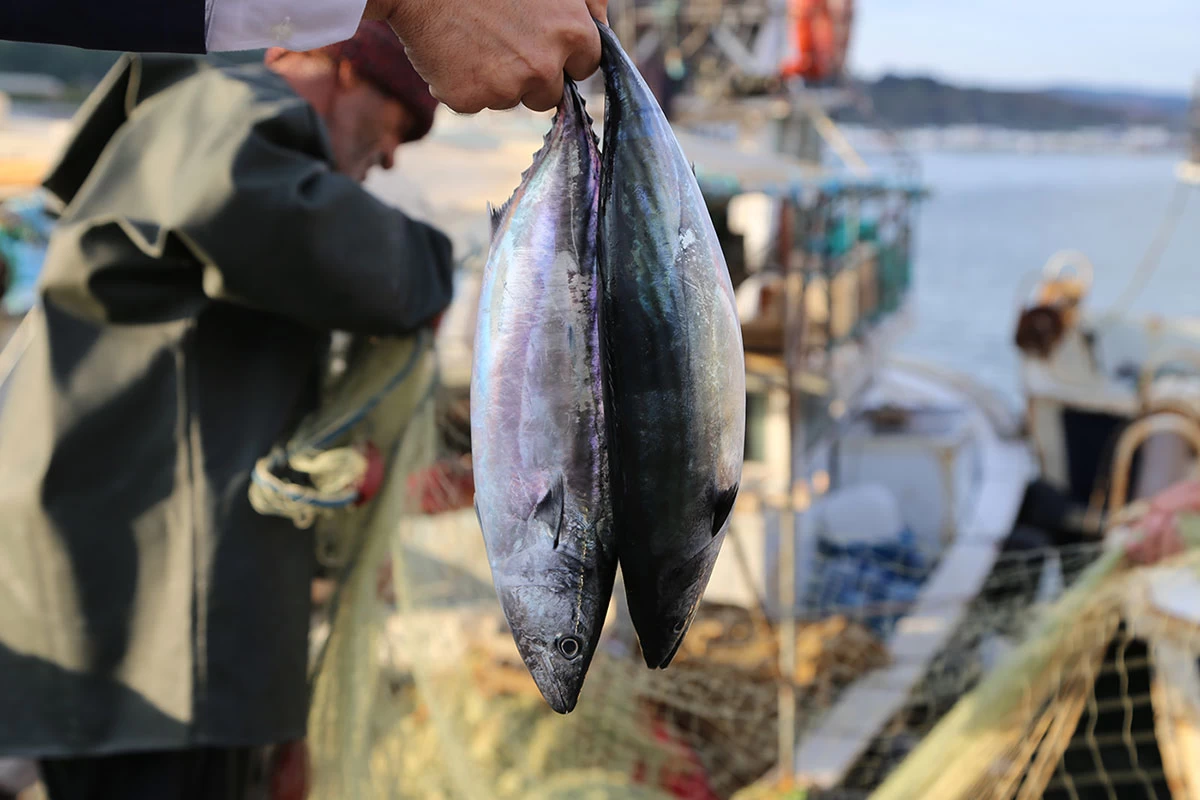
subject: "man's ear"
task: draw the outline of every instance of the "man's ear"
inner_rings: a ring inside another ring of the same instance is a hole
[[[358,85],[362,80],[355,71],[350,61],[346,60],[339,60],[336,67],[337,73],[337,82],[339,86],[345,89],[351,89]]]

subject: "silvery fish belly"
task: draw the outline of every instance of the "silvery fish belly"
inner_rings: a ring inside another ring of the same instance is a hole
[[[590,120],[574,85],[570,81],[544,144],[511,199],[493,215],[493,237],[481,287],[471,390],[471,421],[476,507],[486,544],[494,585],[519,651],[545,699],[560,714],[573,710],[598,642],[614,584],[616,561],[613,543],[598,327],[598,284],[595,246],[598,208],[599,156]]]
[[[724,538],[741,479],[745,421],[745,370],[740,327],[729,273],[695,175],[656,100],[610,30],[600,23],[606,93],[599,236],[602,312],[615,533],[629,608],[647,666],[666,668],[693,619]]]

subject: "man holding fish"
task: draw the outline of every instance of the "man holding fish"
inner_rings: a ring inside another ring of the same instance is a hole
[[[276,46],[305,51],[350,38],[361,18],[386,20],[407,48],[410,59],[438,99],[458,113],[473,113],[485,108],[504,109],[523,104],[537,111],[553,108],[562,96],[563,75],[582,81],[594,72],[600,59],[600,43],[591,18],[606,21],[606,0],[245,0],[8,0],[0,5],[0,39],[69,45],[86,48],[143,52],[199,53],[261,49]]]
[[[44,184],[60,212],[38,285],[39,304],[24,321],[29,335],[8,377],[0,422],[0,755],[36,759],[51,800],[238,800],[262,796],[268,747],[305,738],[308,702],[307,665],[314,539],[284,518],[257,515],[247,498],[251,470],[314,406],[331,330],[371,335],[406,335],[433,324],[451,297],[451,246],[445,235],[380,202],[360,185],[372,167],[391,168],[397,147],[429,132],[437,104],[384,22],[366,22],[350,40],[313,51],[268,50],[266,64],[219,68],[182,56],[123,56],[79,110],[74,134]]]

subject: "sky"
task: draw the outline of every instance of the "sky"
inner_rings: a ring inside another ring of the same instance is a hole
[[[863,77],[875,77],[888,71],[904,74],[925,74],[962,84],[1022,87],[1073,84],[1187,93],[1200,73],[1200,0],[856,0],[850,59],[852,71]]]

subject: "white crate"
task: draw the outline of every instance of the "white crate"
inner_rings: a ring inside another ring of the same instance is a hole
[[[899,504],[903,518],[913,532],[925,554],[935,558],[956,535],[977,491],[982,467],[981,450],[965,411],[958,409],[921,409],[911,412],[906,421],[893,429],[878,429],[866,418],[857,419],[838,443],[835,461],[834,478],[838,487],[870,483],[880,484],[890,489]]]

